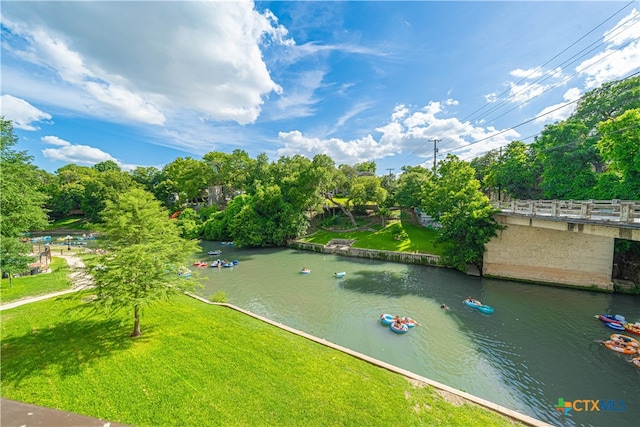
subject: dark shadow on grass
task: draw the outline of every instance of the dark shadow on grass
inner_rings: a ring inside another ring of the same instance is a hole
[[[128,326],[123,325],[119,319],[98,320],[86,318],[81,320],[64,321],[41,329],[33,330],[21,336],[3,339],[1,346],[1,365],[3,381],[18,383],[30,376],[51,369],[55,369],[63,376],[71,376],[80,373],[86,365],[97,359],[111,356],[113,353],[127,349],[140,339],[132,340]]]

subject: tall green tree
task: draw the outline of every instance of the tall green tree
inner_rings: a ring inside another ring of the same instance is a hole
[[[178,204],[181,205],[185,203],[194,203],[206,196],[206,191],[209,185],[211,185],[213,177],[213,172],[209,166],[203,161],[187,157],[185,158],[178,158],[165,166],[162,172],[163,181],[170,181],[175,184],[175,190],[179,197]]]
[[[636,76],[622,80],[608,82],[584,94],[580,99],[575,111],[570,118],[582,122],[587,129],[591,132],[596,130],[600,122],[610,120],[620,116],[626,111],[632,109],[640,108],[640,76]]]
[[[588,199],[596,183],[596,173],[595,166],[602,163],[595,146],[595,138],[584,123],[574,118],[545,127],[532,145],[536,153],[536,161],[540,162],[542,169],[540,187],[544,198],[551,199]]]
[[[94,165],[93,168],[100,172],[111,171],[115,171],[120,172],[122,171],[120,167],[116,162],[111,160],[107,160],[107,161],[100,162]]]
[[[95,281],[98,298],[95,302],[97,307],[113,312],[125,309],[131,311],[134,323],[131,336],[135,337],[141,335],[141,320],[142,310],[158,300],[167,299],[171,296],[193,287],[194,282],[188,279],[178,279],[178,272],[186,264],[188,257],[197,250],[196,242],[183,239],[175,222],[169,219],[169,212],[147,191],[137,188],[133,188],[120,194],[114,201],[108,200],[102,213],[103,223],[102,229],[105,233],[110,249],[109,253],[89,261]]]
[[[6,237],[2,236],[0,243],[0,272],[7,275],[9,279],[9,284],[12,288],[12,279],[17,275],[29,271],[29,265],[34,261],[35,257],[31,255],[31,248],[29,243],[25,243],[14,237]]]
[[[529,146],[520,141],[513,141],[508,145],[503,153],[499,155],[495,162],[489,166],[484,179],[485,185],[500,192],[504,191],[514,199],[534,199],[539,198],[540,194],[538,189],[539,171],[538,163],[535,162],[535,155]]]
[[[495,220],[493,216],[498,211],[492,207],[488,198],[479,191],[481,183],[474,177],[475,171],[468,163],[459,159],[455,156],[448,155],[446,159],[439,164],[438,175],[425,184],[421,209],[435,219],[440,225],[438,240],[445,244],[444,257],[445,263],[462,271],[466,271],[469,264],[475,265],[482,272],[482,261],[486,243],[497,235],[497,231],[502,228]]]
[[[423,190],[427,183],[433,178],[433,174],[431,170],[420,166],[411,167],[411,166],[401,168],[403,171],[398,180],[396,196],[396,200],[401,207],[409,208],[418,207],[422,204]]]
[[[10,279],[16,274],[27,271],[29,266],[33,259],[29,245],[22,244],[19,239],[25,233],[31,230],[40,230],[46,227],[48,220],[44,207],[48,196],[41,191],[43,187],[42,175],[36,167],[31,164],[32,158],[22,151],[17,151],[13,148],[18,141],[18,137],[14,134],[12,122],[0,116],[0,271],[9,275]]]
[[[608,187],[619,191],[606,198],[617,198],[636,199],[640,197],[640,108],[628,110],[617,118],[601,122],[598,127],[601,138],[598,142],[597,146],[603,158],[608,164],[609,171],[619,177],[617,185]]]
[[[128,173],[116,170],[107,169],[103,172],[100,172],[93,177],[84,182],[84,193],[81,204],[81,208],[85,214],[87,219],[92,222],[98,222],[102,220],[100,214],[105,207],[107,201],[113,201],[117,199],[120,194],[134,187],[141,186],[135,182]]]
[[[12,122],[0,116],[0,129],[1,133],[0,142],[0,228],[2,236],[15,237],[30,230],[40,230],[45,228],[48,222],[47,215],[43,208],[47,199],[47,195],[41,192],[42,184],[38,170],[31,162],[33,158],[22,151],[17,151],[13,148],[19,139],[14,134]]]

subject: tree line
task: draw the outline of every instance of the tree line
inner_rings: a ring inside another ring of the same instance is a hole
[[[516,140],[503,149],[493,150],[468,162],[450,154],[435,172],[422,166],[404,166],[399,175],[377,175],[374,161],[353,165],[337,164],[328,155],[320,154],[310,159],[300,155],[284,156],[271,162],[264,152],[253,158],[240,148],[231,153],[209,152],[200,159],[179,157],[162,168],[140,167],[126,173],[113,161],[101,162],[91,167],[72,164],[61,167],[52,174],[36,168],[27,154],[13,150],[16,140],[10,121],[2,120],[2,236],[14,237],[28,230],[41,229],[48,219],[62,218],[74,213],[83,213],[89,222],[98,224],[105,221],[101,214],[109,203],[116,203],[121,195],[135,188],[146,191],[174,216],[182,237],[189,239],[234,240],[238,246],[260,246],[281,245],[304,234],[312,216],[330,206],[339,209],[355,224],[354,216],[373,206],[383,220],[391,207],[418,207],[441,224],[440,239],[447,249],[445,259],[451,265],[464,270],[469,263],[480,265],[485,244],[500,228],[492,219],[494,211],[486,195],[491,191],[516,199],[639,199],[640,192],[640,76],[624,80],[608,83],[582,96],[574,113],[568,119],[546,126],[530,145]]]

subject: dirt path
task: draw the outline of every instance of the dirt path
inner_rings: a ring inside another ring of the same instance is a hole
[[[93,278],[86,273],[84,264],[80,257],[71,254],[63,256],[71,270],[69,276],[72,286],[70,289],[32,297],[27,297],[8,303],[0,305],[0,311],[6,310],[26,304],[39,301],[74,292],[93,286]]]

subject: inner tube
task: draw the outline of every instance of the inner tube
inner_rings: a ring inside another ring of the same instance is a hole
[[[404,334],[408,332],[409,328],[406,324],[402,324],[399,328],[394,325],[396,324],[392,323],[389,326],[392,331],[399,334]]]
[[[478,311],[479,311],[485,314],[490,314],[494,312],[494,310],[491,306],[485,305],[481,305],[477,307]]]
[[[635,334],[640,335],[640,326],[639,326],[636,324],[624,323],[623,328],[630,332]]]
[[[631,346],[636,348],[640,348],[640,341],[626,335],[618,334],[611,334],[610,336],[611,340],[616,340],[624,342],[626,346]]]
[[[624,326],[619,323],[613,322],[605,322],[605,325],[610,328],[616,330],[623,331],[625,330]]]
[[[387,326],[392,324],[393,322],[394,316],[393,316],[389,314],[382,314],[380,317],[380,321],[382,324]]]
[[[624,316],[619,315],[601,314],[597,316],[598,319],[606,323],[610,322],[617,323],[621,323],[625,321],[625,320]]]
[[[416,326],[417,326],[417,322],[411,318],[405,317],[401,319],[402,324],[406,325],[408,328],[412,328]]]
[[[603,344],[608,348],[613,351],[614,351],[628,355],[636,354],[637,350],[633,347],[629,345],[627,346],[622,346],[617,344],[612,341],[604,341]]]

